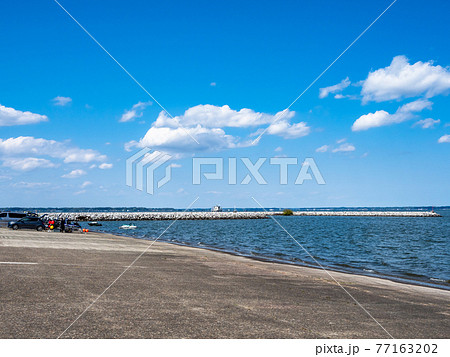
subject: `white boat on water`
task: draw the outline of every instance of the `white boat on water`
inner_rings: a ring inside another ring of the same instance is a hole
[[[138,227],[132,224],[128,224],[130,225],[123,225],[118,228],[123,229],[135,229]]]
[[[89,222],[88,225],[91,226],[102,226],[102,224],[96,221],[91,221],[93,222]]]
[[[211,212],[222,212],[222,210],[221,206],[218,205],[214,206],[211,210]]]

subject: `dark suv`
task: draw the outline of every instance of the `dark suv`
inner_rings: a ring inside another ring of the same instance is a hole
[[[27,214],[26,213],[10,212],[0,212],[0,227],[7,227],[9,222],[16,221],[22,218],[27,216]]]
[[[35,217],[27,216],[17,221],[8,223],[8,227],[14,229],[12,230],[23,229],[36,229],[37,231],[41,231],[45,229],[46,227],[42,220],[37,217]]]

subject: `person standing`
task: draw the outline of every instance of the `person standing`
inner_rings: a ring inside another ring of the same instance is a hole
[[[65,222],[64,218],[61,218],[60,225],[60,232],[64,233],[65,231]]]

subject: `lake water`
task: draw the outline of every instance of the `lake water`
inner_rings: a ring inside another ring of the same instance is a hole
[[[274,217],[324,268],[368,275],[383,276],[396,280],[414,282],[450,289],[450,209],[438,210],[443,217],[439,218],[361,217]],[[251,257],[302,265],[317,265],[311,257],[275,222],[271,218],[259,220],[176,221],[159,240],[163,241],[224,251]],[[142,239],[155,240],[167,227],[172,221],[136,221],[137,229],[124,231],[118,227],[131,222],[102,222],[103,227],[88,227],[93,230],[98,230],[118,234],[123,234]],[[87,227],[87,223],[82,223],[83,227]]]

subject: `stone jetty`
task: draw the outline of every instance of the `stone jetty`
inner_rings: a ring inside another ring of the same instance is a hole
[[[48,216],[55,219],[60,218],[66,218],[70,220],[87,221],[130,221],[153,220],[208,220],[231,219],[265,219],[272,215],[275,216],[282,215],[282,211],[271,211],[269,212],[81,212],[59,213],[48,213]],[[341,216],[382,217],[440,217],[440,215],[434,212],[424,211],[294,211],[293,216]]]
[[[63,217],[71,220],[86,221],[130,221],[153,220],[207,220],[230,219],[263,219],[269,216],[263,212],[72,212],[70,213],[60,213],[62,214],[49,213],[48,215],[53,218]]]
[[[297,211],[292,214],[296,216],[352,216],[375,217],[440,217],[442,216],[434,212],[428,211]],[[282,214],[280,211],[278,214]]]

